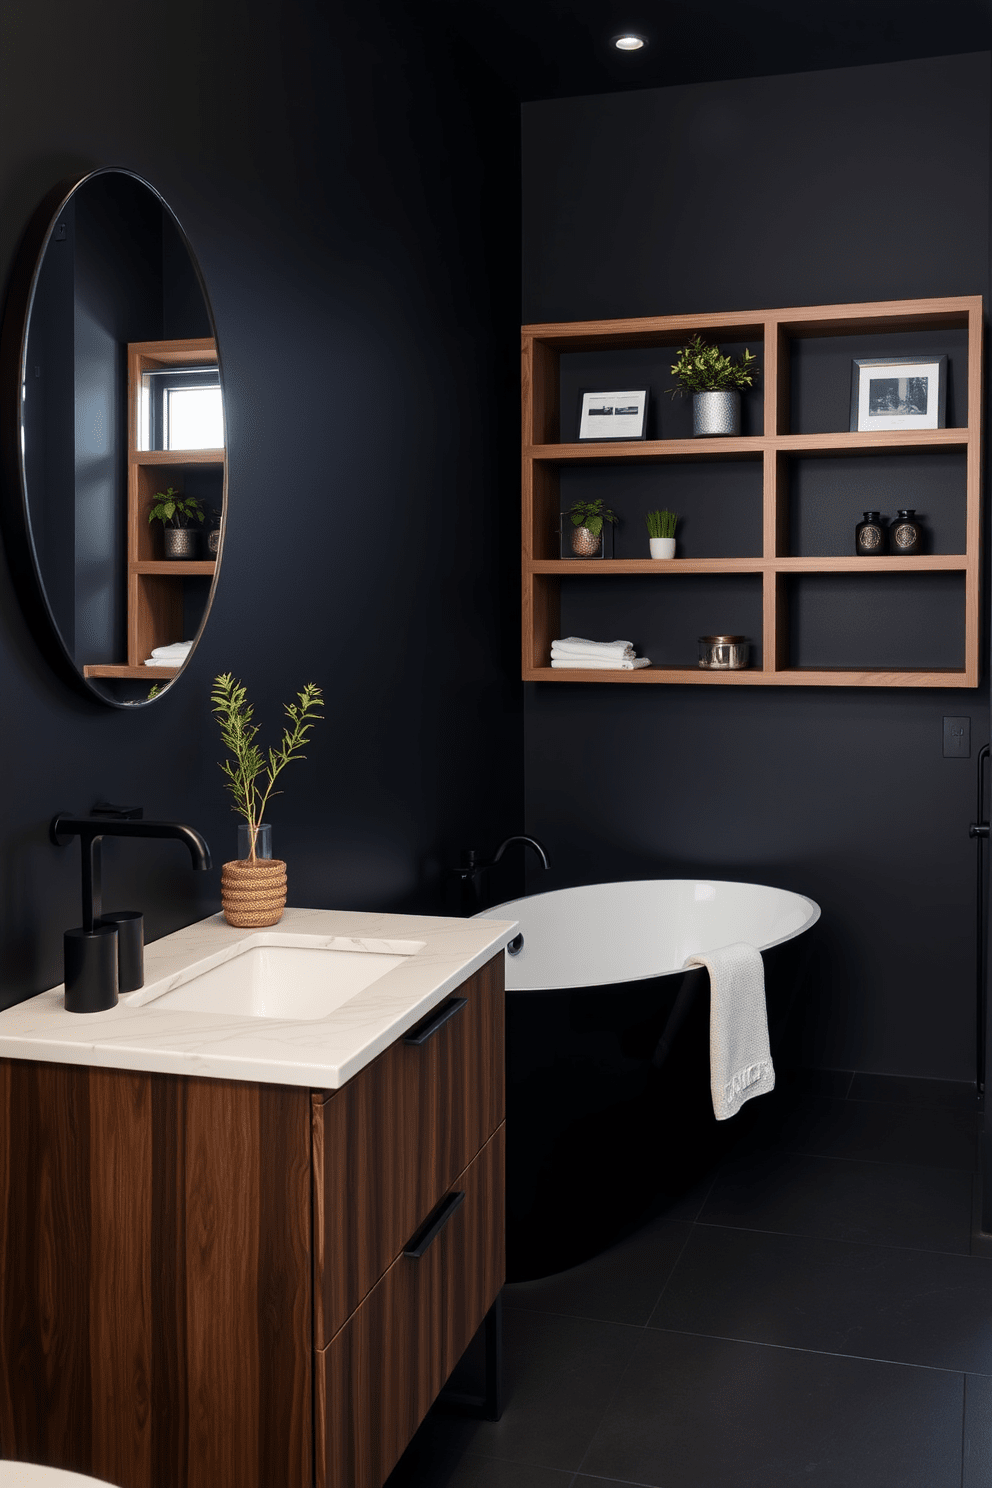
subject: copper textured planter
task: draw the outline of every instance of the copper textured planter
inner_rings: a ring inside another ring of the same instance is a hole
[[[593,534],[587,526],[582,525],[574,528],[571,537],[571,543],[572,551],[577,555],[583,557],[590,557],[600,554],[602,542],[602,534]]]
[[[253,928],[271,925],[279,921],[285,908],[287,893],[287,878],[285,861],[277,859],[246,859],[227,862],[222,867],[221,890],[223,913],[229,924],[238,928]]]

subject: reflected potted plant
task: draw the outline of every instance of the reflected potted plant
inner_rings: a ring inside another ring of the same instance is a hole
[[[148,519],[150,524],[157,519],[163,523],[164,551],[166,559],[190,559],[195,557],[196,541],[195,522],[204,523],[205,515],[201,502],[194,496],[185,497],[169,485],[165,492],[154,493]]]
[[[605,507],[602,498],[592,501],[575,501],[567,513],[573,528],[570,537],[570,549],[576,556],[584,558],[602,556],[604,523],[616,524],[619,520],[615,513]]]
[[[674,559],[676,550],[675,533],[679,514],[666,510],[647,512],[646,520],[649,536],[650,555],[652,559]]]
[[[288,720],[278,747],[264,754],[256,742],[258,731],[244,685],[228,673],[215,677],[211,701],[223,741],[233,758],[219,762],[234,800],[233,810],[245,820],[239,826],[239,858],[223,864],[221,885],[222,907],[227,922],[239,928],[277,924],[285,907],[287,886],[286,863],[271,856],[271,827],[262,820],[280,774],[288,763],[304,758],[303,750],[313,724],[322,718],[322,689],[310,682],[298,693],[298,702],[286,705],[284,711]]]
[[[673,397],[688,393],[693,395],[693,436],[739,435],[741,426],[741,390],[752,386],[758,373],[757,358],[746,347],[740,359],[736,361],[720,351],[717,346],[707,343],[697,334],[677,354],[671,369],[677,385],[669,390]]]

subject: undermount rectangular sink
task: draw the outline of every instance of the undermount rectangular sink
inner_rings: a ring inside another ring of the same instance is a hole
[[[240,943],[234,952],[217,953],[158,983],[152,983],[122,1000],[131,1005],[148,1005],[151,1011],[191,1011],[232,1016],[312,1021],[324,1018],[423,949],[425,942],[409,941],[287,936],[274,932],[259,932]]]

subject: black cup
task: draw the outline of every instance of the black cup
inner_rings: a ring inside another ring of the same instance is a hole
[[[143,913],[136,911],[124,910],[104,912],[96,922],[99,927],[116,927],[118,937],[118,989],[121,994],[139,990],[144,985],[143,953]]]
[[[118,1004],[118,931],[116,925],[97,923],[91,932],[78,927],[64,932],[64,956],[65,1010],[75,1013],[92,1013],[111,1009]]]

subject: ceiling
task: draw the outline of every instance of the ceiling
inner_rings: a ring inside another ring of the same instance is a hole
[[[522,101],[851,66],[992,49],[992,0],[439,0],[447,25]],[[647,36],[649,44],[639,52],[620,53],[610,39],[627,30]]]

